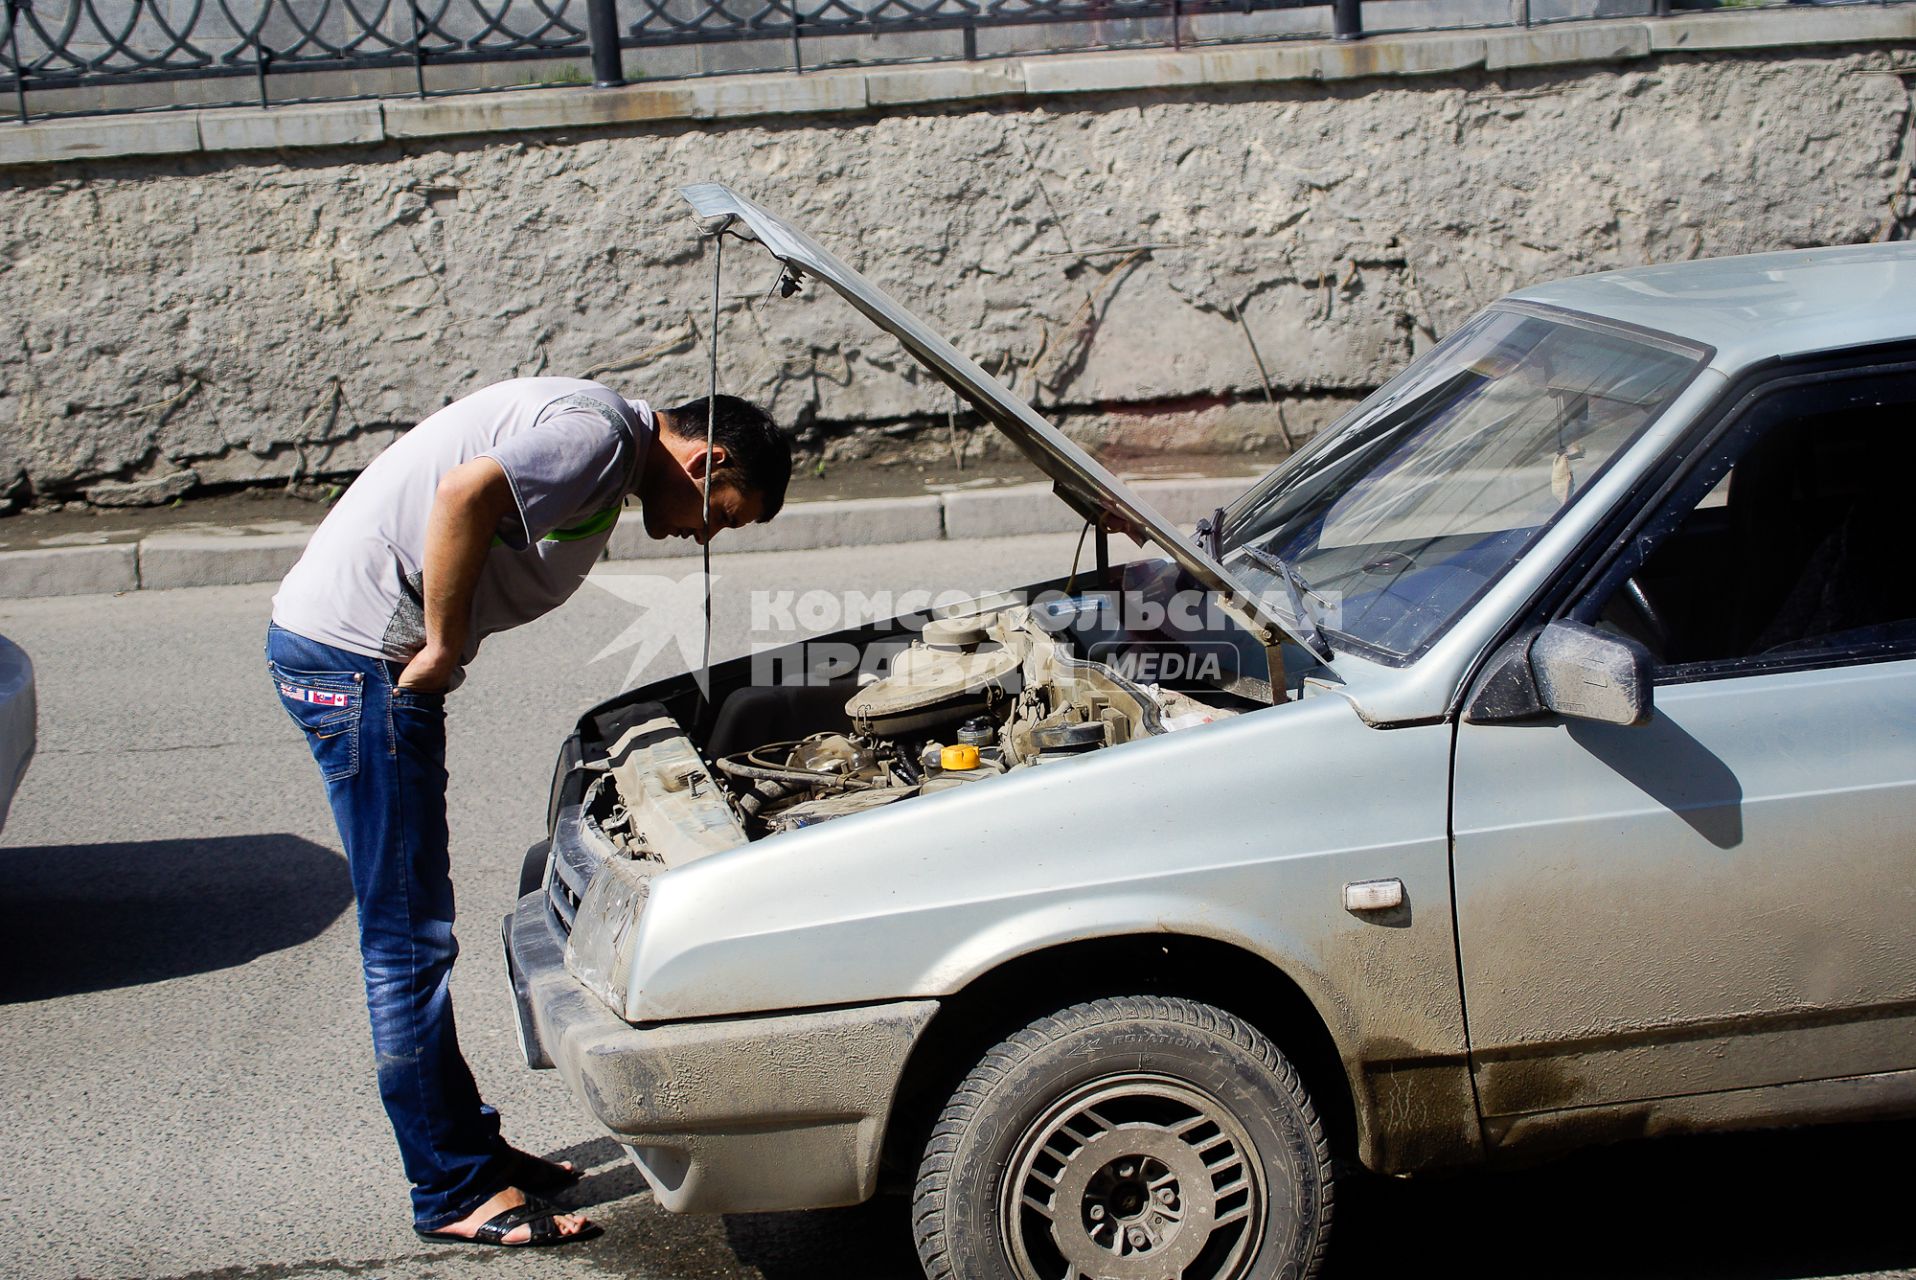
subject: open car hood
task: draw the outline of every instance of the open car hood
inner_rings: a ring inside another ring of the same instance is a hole
[[[1217,593],[1222,601],[1272,653],[1274,696],[1282,700],[1282,674],[1275,650],[1285,627],[1267,603],[1122,482],[976,364],[875,285],[792,224],[718,182],[682,187],[681,193],[704,220],[740,223],[777,259],[800,274],[822,280],[881,329],[897,338],[909,353],[1010,438],[1028,458],[1050,478],[1058,496],[1090,522],[1107,531],[1123,533],[1157,545],[1197,582]]]

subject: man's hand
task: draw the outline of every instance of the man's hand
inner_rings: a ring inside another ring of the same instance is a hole
[[[430,693],[443,692],[448,689],[459,664],[459,653],[453,650],[429,645],[414,656],[407,664],[395,682],[397,688]]]

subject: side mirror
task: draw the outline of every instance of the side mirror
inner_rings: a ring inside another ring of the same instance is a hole
[[[1652,713],[1653,665],[1649,652],[1634,642],[1574,621],[1556,621],[1540,630],[1515,636],[1494,654],[1463,717],[1470,723],[1492,723],[1522,720],[1549,713],[1575,718],[1629,726],[1645,724]]]
[[[1634,641],[1572,621],[1556,621],[1545,627],[1537,636],[1530,649],[1530,665],[1541,708],[1567,717],[1628,726],[1646,724],[1652,712],[1653,666],[1649,652]]]

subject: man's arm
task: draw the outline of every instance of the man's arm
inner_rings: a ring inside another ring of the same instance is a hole
[[[475,585],[501,519],[516,507],[511,488],[502,466],[491,458],[480,457],[452,469],[440,480],[429,517],[422,566],[426,644],[408,663],[397,682],[399,687],[436,692],[449,686],[467,641]]]

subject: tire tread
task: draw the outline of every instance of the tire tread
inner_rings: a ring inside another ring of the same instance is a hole
[[[1320,1271],[1328,1243],[1334,1200],[1333,1163],[1326,1129],[1294,1065],[1266,1035],[1232,1013],[1192,999],[1168,996],[1126,996],[1091,999],[1037,1019],[991,1048],[954,1093],[933,1128],[922,1159],[912,1201],[912,1234],[927,1280],[960,1280],[945,1229],[947,1195],[959,1147],[978,1112],[986,1105],[996,1085],[1052,1043],[1071,1035],[1144,1020],[1179,1025],[1206,1032],[1232,1043],[1271,1072],[1305,1121],[1322,1193],[1315,1234],[1294,1272],[1296,1280],[1312,1280]]]

